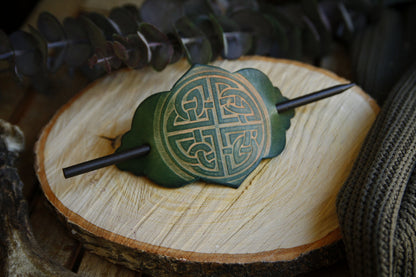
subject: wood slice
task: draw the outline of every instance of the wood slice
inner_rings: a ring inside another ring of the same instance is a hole
[[[341,238],[335,207],[337,193],[348,175],[362,143],[379,110],[375,102],[358,87],[353,87],[350,91],[297,109],[287,134],[287,145],[282,154],[272,159],[263,160],[238,189],[199,182],[176,189],[163,188],[142,177],[123,172],[112,166],[65,180],[61,168],[112,153],[115,147],[108,138],[114,138],[129,130],[133,114],[138,105],[149,95],[170,89],[176,81],[190,66],[185,60],[167,67],[163,72],[156,72],[151,69],[118,71],[92,84],[63,107],[43,130],[35,150],[37,157],[37,174],[46,197],[68,224],[72,231],[88,248],[114,262],[155,275],[171,275],[222,274],[263,276],[273,274],[293,275],[332,263],[342,256],[342,250],[339,246]],[[278,86],[286,97],[291,98],[347,81],[327,71],[297,62],[256,57],[251,57],[233,61],[217,61],[213,64],[231,71],[249,67],[260,69]]]

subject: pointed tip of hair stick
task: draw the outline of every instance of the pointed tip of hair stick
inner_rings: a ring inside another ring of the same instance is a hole
[[[318,101],[325,98],[330,97],[343,92],[347,90],[356,85],[355,83],[350,83],[344,84],[334,86],[327,88],[302,96],[282,102],[276,104],[276,108],[279,113],[305,105],[311,103]]]

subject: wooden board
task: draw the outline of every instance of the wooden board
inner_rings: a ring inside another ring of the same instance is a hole
[[[287,136],[287,147],[280,156],[262,162],[237,190],[204,183],[195,183],[179,189],[162,188],[141,177],[117,170],[114,166],[65,180],[60,169],[73,164],[112,153],[111,143],[102,137],[115,137],[130,129],[131,118],[138,104],[151,94],[170,89],[174,83],[190,66],[183,61],[170,66],[160,74],[149,68],[138,71],[123,71],[112,74],[90,86],[62,108],[45,128],[36,146],[37,174],[47,198],[87,247],[115,262],[121,263],[131,268],[159,274],[188,273],[197,271],[217,273],[242,269],[260,274],[272,271],[296,274],[336,260],[333,246],[341,239],[335,209],[336,194],[349,173],[360,146],[378,111],[376,103],[356,86],[347,93],[297,109]],[[249,66],[265,72],[286,97],[291,98],[347,81],[321,69],[291,61],[254,57],[231,61],[218,61],[213,63],[233,72]],[[290,262],[303,263],[296,268]],[[307,261],[320,257],[311,264]]]

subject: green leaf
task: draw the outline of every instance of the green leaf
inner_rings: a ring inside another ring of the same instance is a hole
[[[267,20],[271,22],[273,29],[273,39],[274,43],[272,45],[271,52],[271,56],[276,57],[284,57],[285,53],[287,53],[289,48],[289,40],[284,27],[283,26],[277,19],[272,16],[266,14],[265,16]]]
[[[131,17],[136,21],[136,22],[138,26],[141,21],[140,12],[137,6],[133,4],[126,4],[122,6],[125,11],[128,12]]]
[[[289,47],[288,46],[287,51],[283,52],[281,57],[298,60],[302,59],[302,29],[304,28],[304,24],[302,20],[304,14],[303,13],[301,7],[297,4],[288,4],[280,6],[273,5],[267,4],[268,5],[262,4],[260,7],[260,11],[264,14],[272,17],[279,22],[285,33],[287,38]]]
[[[273,27],[270,21],[261,13],[256,11],[250,10],[241,10],[232,14],[230,17],[233,20],[239,25],[242,31],[253,34],[253,41],[252,48],[250,51],[251,53],[259,55],[269,55],[271,50],[273,38],[272,36],[273,32]]]
[[[107,41],[104,33],[92,20],[85,16],[81,16],[80,18],[83,23],[88,35],[88,39],[90,42],[92,47],[95,48],[101,48],[105,47]]]
[[[214,60],[221,54],[224,47],[224,37],[223,30],[218,20],[211,14],[209,15],[201,15],[194,18],[193,17],[193,21],[196,25],[205,35],[208,39],[211,45],[212,53],[211,60]]]
[[[38,47],[38,43],[35,38],[31,34],[24,31],[16,31],[10,35],[10,42],[15,54],[14,58],[17,67],[18,73],[28,76],[33,76],[37,74],[42,68],[43,60],[42,51]]]
[[[9,39],[7,35],[4,31],[0,29],[0,55],[8,53],[10,53],[10,55],[6,58],[9,59],[10,59],[12,54],[11,51],[13,51]]]
[[[92,52],[92,48],[90,44],[88,34],[82,22],[79,18],[66,18],[63,22],[64,31],[65,31],[67,38],[70,42],[67,47],[65,58],[65,62],[70,66],[75,66],[73,67],[81,66],[91,56]]]
[[[248,52],[252,47],[252,34],[240,31],[240,27],[237,23],[225,16],[222,16],[217,18],[222,29],[223,37],[223,50],[222,54],[224,58],[229,59],[236,59],[248,53]]]
[[[194,0],[190,1],[185,1],[184,4],[184,15],[188,17],[191,17],[204,15],[206,16],[213,12],[212,7],[212,5],[210,5],[209,1],[203,0]]]
[[[113,50],[115,54],[119,59],[123,61],[127,61],[129,58],[129,54],[127,49],[124,44],[117,40],[115,40],[112,45],[113,45]]]
[[[111,10],[109,15],[109,19],[117,26],[117,32],[123,35],[134,34],[138,29],[138,25],[135,19],[132,15],[130,11],[122,7],[116,7]]]
[[[63,27],[60,23],[56,18],[55,16],[48,12],[41,12],[38,17],[37,22],[37,27],[39,31],[48,42],[51,42],[62,41],[66,39],[65,33]]]
[[[108,18],[101,14],[93,12],[91,12],[84,15],[89,18],[95,25],[97,25],[104,34],[105,38],[108,40],[112,40],[113,36],[113,35],[118,33],[114,26],[111,24]]]
[[[45,38],[48,43],[48,48],[55,50],[50,52],[50,56],[48,58],[47,65],[49,72],[56,72],[61,66],[65,62],[66,50],[68,43],[67,38],[63,27],[61,23],[57,20],[55,16],[48,12],[42,12],[38,17],[37,24],[37,28],[41,35]]]
[[[152,56],[151,63],[154,69],[160,71],[164,69],[169,63],[173,54],[174,49],[170,41],[166,35],[160,31],[154,26],[148,23],[143,23],[139,25],[139,30],[147,40],[152,52]]]
[[[174,32],[174,25],[177,20],[185,15],[184,11],[183,2],[185,1],[179,0],[172,0],[168,1],[160,0],[153,0],[149,1],[146,1],[141,5],[140,10],[140,15],[143,21],[151,24],[163,32],[168,33]]]
[[[168,33],[167,36],[173,48],[173,54],[170,60],[170,63],[174,63],[180,60],[184,55],[184,49],[182,46],[182,44],[179,37],[175,34],[171,33]]]
[[[144,36],[137,32],[137,34],[132,34],[125,37],[118,36],[114,36],[114,40],[120,43],[124,48],[122,55],[120,51],[121,49],[119,44],[115,44],[116,49],[114,49],[115,53],[119,56],[128,67],[133,68],[141,68],[145,66],[150,63],[151,59],[151,52],[150,47]],[[127,59],[125,58],[127,53]]]
[[[328,53],[332,42],[332,38],[330,32],[330,27],[327,19],[325,15],[322,11],[318,4],[317,0],[302,0],[302,5],[304,9],[306,15],[310,20],[308,26],[308,30],[313,32],[315,37],[318,35],[319,45],[319,51],[318,56],[322,56]],[[313,31],[311,28],[312,24],[314,26],[316,31]]]
[[[35,40],[37,45],[36,49],[40,51],[39,52],[41,56],[41,62],[42,64],[40,66],[41,71],[45,70],[46,68],[46,63],[48,54],[48,50],[47,43],[45,39],[39,31],[32,26],[30,24],[28,27],[31,35],[32,35]]]
[[[176,33],[179,38],[189,62],[192,64],[204,64],[208,63],[211,59],[212,55],[212,50],[211,45],[208,39],[202,31],[187,17],[183,17],[175,23],[175,27]]]

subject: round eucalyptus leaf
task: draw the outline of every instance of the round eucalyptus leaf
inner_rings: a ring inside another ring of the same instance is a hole
[[[338,29],[338,27],[342,22],[342,16],[339,8],[339,4],[341,4],[345,7],[343,3],[337,1],[333,1],[325,0],[327,1],[322,1],[318,3],[317,4],[317,9],[321,19],[325,24],[332,34],[333,33]]]
[[[185,1],[184,4],[184,12],[185,16],[192,17],[196,15],[207,15],[213,12],[212,10],[212,6],[205,0],[194,0],[190,1]]]
[[[106,46],[106,52],[107,54],[110,58],[110,64],[113,69],[118,69],[120,68],[122,64],[122,60],[117,57],[117,55],[115,55],[114,47],[112,42],[107,42],[105,48]]]
[[[217,21],[220,25],[222,29],[222,32],[232,32],[241,31],[241,29],[239,25],[234,21],[228,17],[226,16],[218,16],[217,18],[216,16]]]
[[[329,18],[329,14],[325,12],[324,8],[323,10],[323,5],[318,4],[317,6],[317,10],[320,21],[325,30],[329,33],[331,33],[333,29],[333,22],[331,22]]]
[[[47,43],[45,39],[40,32],[31,25],[28,25],[29,30],[31,35],[32,35],[35,40],[37,44],[37,48],[39,51],[41,55],[42,63],[42,65],[46,65],[46,62],[48,54],[48,48]]]
[[[170,41],[166,35],[160,31],[154,26],[148,23],[143,23],[139,25],[139,30],[147,40],[149,44],[152,54],[151,65],[152,63],[153,68],[159,71],[163,70],[169,63],[173,54],[174,50],[172,45]]]
[[[319,33],[314,23],[307,16],[303,16],[304,21],[305,25],[305,28],[303,28],[302,37],[302,41],[304,52],[303,54],[309,57],[314,58],[320,55],[320,48],[321,38]]]
[[[65,60],[67,44],[68,44],[67,38],[64,29],[62,25],[54,15],[48,12],[41,12],[38,17],[37,23],[37,27],[39,31],[48,43],[48,48],[53,50],[48,52],[50,53],[47,56],[46,66],[50,72],[55,72],[61,67]]]
[[[78,18],[66,18],[63,22],[63,26],[68,38],[69,42],[66,53],[65,58],[65,62],[70,66],[79,66],[83,64],[91,56],[92,52],[92,48],[89,39],[88,33],[84,26],[83,22]]]
[[[354,20],[351,15],[344,3],[340,1],[334,1],[326,0],[318,3],[318,10],[322,22],[328,21],[324,24],[329,26],[325,28],[330,31],[332,35],[345,41],[351,40],[354,34],[355,28],[354,24]]]
[[[260,11],[262,14],[271,16],[278,20],[282,26],[292,26],[294,25],[299,27],[303,25],[302,21],[302,17],[304,13],[301,6],[293,3],[283,5],[279,6],[270,4],[260,4]]]
[[[140,8],[140,15],[143,21],[151,24],[155,26],[160,30],[165,33],[175,32],[174,25],[177,20],[185,15],[183,3],[183,0],[173,0],[169,1],[161,0],[146,0]]]
[[[271,49],[273,37],[272,38],[273,30],[273,26],[262,13],[256,11],[250,10],[241,10],[234,13],[229,17],[233,20],[238,24],[243,32],[251,33],[253,36],[253,47],[250,51],[255,54],[260,55],[269,55]]]
[[[288,47],[281,48],[279,49],[283,51],[278,55],[281,57],[291,59],[300,60],[302,55],[302,31],[305,26],[302,18],[304,15],[301,8],[297,5],[292,4],[288,4],[281,7],[277,7],[272,5],[261,5],[261,11],[267,18],[272,17],[277,21],[280,26],[280,32],[283,32],[285,34],[284,39],[286,42]],[[272,54],[274,50],[274,46],[272,46]],[[271,20],[273,28],[275,26]]]
[[[224,58],[229,59],[237,59],[242,56],[246,54],[248,52],[252,45],[252,35],[248,33],[242,32],[227,32],[226,34],[225,32],[226,40],[226,45],[225,43],[223,54]]]
[[[115,54],[120,60],[124,62],[128,60],[129,56],[128,51],[125,45],[128,43],[123,44],[118,40],[114,40],[114,41],[112,44],[113,50]]]
[[[205,64],[210,61],[212,56],[212,52],[211,45],[208,39],[197,27],[188,17],[184,17],[175,22],[175,27],[176,33],[180,39],[181,42],[188,60],[192,64]]]
[[[47,41],[44,34],[41,33],[40,30],[37,30],[33,27],[29,25],[30,31],[34,36],[38,42],[39,46],[39,49],[41,49],[43,57],[42,60],[44,61],[43,64],[47,68],[49,72],[55,72],[61,67],[64,62],[68,43],[62,26],[58,21],[59,26],[62,30],[62,34],[60,36],[50,37],[52,40]],[[45,16],[48,17],[48,15]]]
[[[121,66],[122,62],[121,60],[115,53],[113,45],[115,43],[107,41],[103,47],[96,49],[95,53],[94,58],[91,62],[92,65],[100,64],[107,72],[111,72],[113,68],[114,69],[118,69]]]
[[[302,32],[301,28],[295,25],[296,26],[291,26],[291,28],[289,32],[287,32],[289,41],[290,41],[290,45],[289,50],[287,54],[287,58],[297,60],[301,60],[303,47],[302,44]]]
[[[4,56],[5,57],[1,59],[8,59],[12,57],[13,55],[13,50],[8,37],[6,33],[2,30],[0,28],[0,56]]]
[[[337,9],[338,9],[342,19],[342,24],[341,22],[337,29],[337,34],[339,37],[343,37],[344,39],[349,41],[353,38],[356,28],[354,25],[354,20],[343,3],[338,3],[337,5]]]
[[[62,25],[61,24],[55,16],[48,12],[41,12],[38,17],[37,22],[37,27],[39,31],[48,42],[53,42],[62,41],[66,40],[65,32]]]
[[[221,16],[225,14],[226,13],[226,9],[228,6],[223,5],[224,3],[224,1],[209,0],[205,0],[206,3],[209,7],[209,11],[210,9],[211,13],[217,16]]]
[[[123,35],[133,34],[137,31],[138,27],[138,25],[136,21],[128,10],[122,7],[116,7],[111,10],[109,15],[109,19],[117,25],[119,33]]]
[[[215,60],[221,53],[224,46],[224,37],[223,30],[218,20],[211,14],[209,15],[201,15],[193,19],[193,21],[196,25],[205,35],[211,43],[212,53],[212,60]]]
[[[137,34],[127,36],[127,45],[131,47],[127,50],[133,49],[129,54],[129,62],[130,60],[129,65],[134,68],[141,68],[149,64],[152,58],[151,50],[149,45],[145,38],[139,33],[141,32],[137,32]]]
[[[221,17],[217,17],[219,23],[222,29],[223,37],[223,47],[222,56],[227,59],[236,59],[248,53],[248,52],[252,47],[252,37],[251,33],[240,31],[240,26],[234,21],[229,18],[224,16],[219,16]]]
[[[168,33],[167,36],[173,48],[173,54],[170,60],[170,63],[174,63],[180,60],[184,55],[184,50],[182,46],[182,44],[179,37],[176,34],[172,33]]]
[[[319,14],[318,8],[318,4],[317,0],[302,0],[302,6],[306,15],[313,21],[316,22],[321,21],[320,12]]]
[[[137,6],[133,4],[126,4],[122,6],[130,15],[136,22],[138,24],[142,21],[140,16],[140,12]]]
[[[272,9],[269,7],[268,11],[272,11],[273,16],[275,16],[279,21],[284,29],[288,39],[289,45],[287,52],[284,55],[285,58],[297,60],[301,60],[303,47],[302,46],[302,31],[304,27],[303,17],[304,15],[301,5],[292,4],[288,4],[281,7]]]
[[[96,65],[100,65],[103,69],[104,68],[107,73],[111,72],[111,69],[110,58],[108,57],[105,49],[99,48],[101,49],[96,49],[94,56],[90,65],[90,68],[92,64]]]
[[[88,35],[88,39],[93,49],[105,47],[107,41],[105,36],[103,32],[92,20],[85,16],[80,16],[80,19],[84,25]]]
[[[114,34],[118,33],[117,32],[116,28],[112,25],[108,19],[108,18],[101,14],[93,12],[91,12],[84,15],[87,17],[98,26],[99,29],[103,32],[106,39],[107,40],[112,40]]]
[[[19,30],[14,32],[10,36],[10,42],[15,53],[14,57],[17,71],[23,75],[32,76],[38,73],[41,69],[43,64],[43,60],[42,51],[38,49],[38,43],[32,34]]]
[[[272,16],[266,14],[265,16],[269,21],[272,25],[274,31],[272,36],[273,38],[272,46],[271,48],[270,55],[274,57],[284,57],[284,55],[288,50],[289,46],[289,42],[285,29],[282,25],[277,19]]]
[[[123,55],[127,54],[127,59],[121,55],[117,52],[120,51],[120,45],[114,44],[112,45],[119,48],[119,49],[113,49],[117,56],[119,55],[124,58],[123,62],[130,68],[141,68],[149,64],[151,59],[151,53],[150,48],[147,42],[143,36],[139,33],[135,34],[132,34],[125,37],[115,36],[114,40],[120,43],[125,48],[123,51]]]
[[[50,72],[56,72],[62,65],[65,61],[66,53],[67,49],[65,46],[64,48],[56,49],[54,49],[53,53],[48,55],[47,62],[47,67]]]
[[[318,2],[315,0],[302,0],[302,4],[305,14],[310,20],[315,27],[319,36],[320,45],[319,46],[320,50],[318,54],[323,55],[329,52],[330,46],[332,43],[331,32],[331,27],[328,19],[320,6],[318,6]],[[310,24],[309,26],[308,26],[311,31]]]
[[[245,10],[258,11],[259,7],[259,5],[257,1],[255,0],[229,0],[225,2],[228,2],[227,7],[226,14],[230,15],[236,12],[238,12],[242,10]]]

